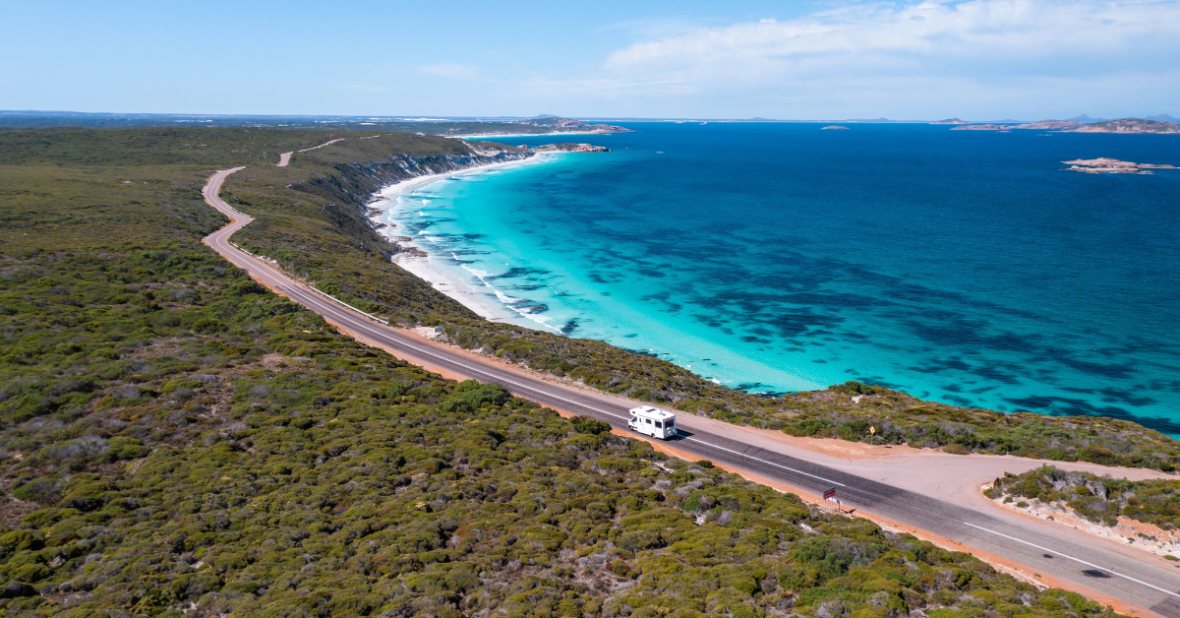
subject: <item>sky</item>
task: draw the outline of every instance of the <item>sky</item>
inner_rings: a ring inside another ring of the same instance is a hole
[[[934,119],[957,117],[971,120],[1141,116],[1165,113],[1180,117],[1180,0],[943,0],[878,2],[845,0],[603,1],[398,2],[394,1],[286,2],[0,0],[0,109],[221,114],[367,115],[404,117],[558,115],[580,117],[845,119],[850,118]]]

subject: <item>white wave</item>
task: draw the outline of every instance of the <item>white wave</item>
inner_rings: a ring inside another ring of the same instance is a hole
[[[523,317],[555,332],[561,334],[560,330],[548,324],[552,317],[534,314],[531,308],[518,306],[526,299],[509,296],[499,290],[488,281],[489,273],[471,267],[460,261],[460,266],[480,280],[482,284],[492,291],[502,304],[514,312]],[[452,252],[452,257],[459,261],[457,255]]]

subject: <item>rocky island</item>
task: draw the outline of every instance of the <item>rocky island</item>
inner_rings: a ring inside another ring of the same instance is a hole
[[[1015,127],[1010,125],[988,124],[964,124],[966,125],[956,126],[950,130],[986,131],[1007,131]]]
[[[1096,174],[1101,173],[1134,174],[1150,174],[1153,169],[1176,169],[1176,166],[1167,164],[1155,164],[1137,163],[1108,158],[1098,158],[1096,159],[1082,159],[1063,161],[1064,164],[1072,166],[1065,170]]]
[[[551,152],[555,151],[566,152],[586,153],[595,152],[611,152],[611,149],[603,146],[597,146],[586,143],[560,143],[558,144],[550,144],[539,146],[535,149],[538,152]]]
[[[930,122],[930,124],[937,125],[966,125],[971,124],[967,121],[965,121],[958,118],[951,118],[942,120]]]
[[[822,130],[849,130],[849,128],[845,126],[835,125],[828,125],[830,126],[825,126],[820,129]]]
[[[1072,130],[1073,132],[1090,133],[1156,134],[1180,134],[1180,124],[1151,120],[1128,118],[1084,125]]]
[[[1128,118],[1089,124],[1067,120],[1046,120],[1030,123],[1006,124],[980,124],[956,126],[950,130],[999,131],[1020,130],[1036,130],[1087,133],[1161,134],[1180,134],[1180,124],[1150,120]],[[940,122],[935,124],[945,124],[945,122]]]

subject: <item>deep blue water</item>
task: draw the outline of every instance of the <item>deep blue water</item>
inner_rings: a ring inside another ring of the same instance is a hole
[[[733,388],[764,392],[819,388],[854,378],[942,402],[1011,411],[1103,415],[1133,419],[1170,434],[1180,434],[1180,169],[1148,175],[1092,175],[1062,171],[1061,160],[1104,156],[1149,163],[1180,163],[1180,136],[965,132],[932,125],[852,125],[849,131],[824,131],[814,124],[707,124],[636,123],[637,133],[579,138],[615,149],[613,153],[564,155],[513,170],[462,176],[422,187],[389,210],[389,218],[431,255],[433,263],[520,323],[656,354]],[[500,139],[511,144],[568,141],[551,137]]]

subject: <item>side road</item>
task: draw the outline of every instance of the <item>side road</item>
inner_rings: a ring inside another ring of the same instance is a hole
[[[327,146],[340,141],[343,141],[344,138],[337,138],[319,145],[295,151],[291,151],[280,153],[280,160],[276,165],[279,167],[287,167],[289,164],[292,156],[297,152],[301,153],[306,152]]]
[[[816,496],[832,486],[846,509],[952,542],[952,548],[989,554],[1051,585],[1072,589],[1092,598],[1112,603],[1119,611],[1180,618],[1180,569],[1171,569],[1109,544],[1089,541],[1035,522],[999,516],[989,505],[941,494],[937,485],[877,478],[865,461],[817,455],[762,434],[702,417],[682,415],[678,425],[686,435],[665,445],[683,456],[709,460],[773,484]],[[348,310],[292,279],[262,259],[243,252],[229,242],[231,235],[252,221],[252,217],[236,211],[218,196],[222,184],[241,167],[214,173],[203,190],[207,203],[232,219],[230,223],[202,241],[265,286],[310,309],[358,339],[448,375],[501,384],[516,395],[565,412],[598,418],[625,432],[628,402],[542,379],[401,332]],[[921,475],[923,465],[905,475]]]

